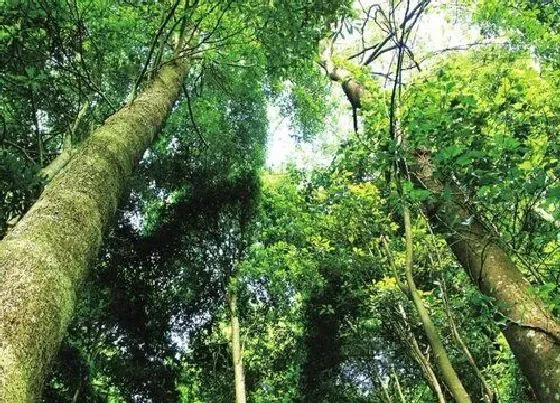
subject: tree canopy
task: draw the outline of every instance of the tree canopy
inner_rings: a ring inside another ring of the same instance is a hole
[[[560,186],[558,4],[553,2],[476,0],[459,2],[340,0],[162,0],[7,0],[0,5],[0,402],[410,402],[560,402]],[[274,167],[269,162],[282,146],[293,155]]]

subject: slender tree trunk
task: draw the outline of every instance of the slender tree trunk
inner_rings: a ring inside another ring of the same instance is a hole
[[[379,375],[380,374],[376,374],[376,378],[378,383],[382,390],[381,399],[383,402],[388,403],[392,403],[392,400],[389,393],[388,387],[390,384],[390,379],[386,384],[383,380]]]
[[[524,373],[541,402],[560,402],[560,324],[551,314],[494,236],[475,215],[462,206],[459,195],[455,201],[445,201],[431,207],[430,222],[445,235],[448,243],[458,260],[483,294],[495,300],[500,313],[510,321],[502,330]],[[432,191],[435,195],[442,194],[444,186],[433,179],[432,166],[428,155],[419,153],[417,157],[418,161],[415,171],[419,186],[423,186]],[[329,77],[334,68],[331,62],[323,62],[323,66]],[[364,91],[353,91],[360,99]]]
[[[403,342],[408,345],[412,357],[419,365],[425,379],[428,383],[429,386],[435,394],[438,402],[441,403],[446,403],[441,385],[428,359],[421,350],[416,339],[416,336],[412,332],[403,307],[399,303],[399,312],[403,320],[407,327],[406,330],[399,327],[396,327]]]
[[[235,385],[236,403],[246,403],[246,391],[244,369],[242,357],[242,349],[240,339],[240,328],[237,307],[237,294],[233,287],[231,287],[232,291],[230,291],[229,299],[231,330],[231,340],[232,360],[234,368],[235,380]]]
[[[431,364],[426,356],[422,352],[413,334],[412,333],[411,347],[413,350],[413,355],[416,359],[420,366],[424,376],[433,392],[434,392],[439,403],[444,403],[446,402],[443,390],[437,377],[433,369]]]
[[[65,332],[71,317],[79,289],[99,251],[104,231],[108,226],[116,210],[117,203],[124,190],[125,182],[165,121],[180,92],[182,82],[188,68],[187,62],[179,61],[165,65],[143,93],[131,104],[127,105],[110,118],[86,140],[62,172],[47,185],[40,199],[0,244],[0,402],[33,402],[39,400],[44,376]]]
[[[79,125],[86,113],[89,106],[89,100],[84,101],[75,121],[70,128],[68,133],[66,133],[60,153],[52,162],[41,170],[41,175],[49,180],[57,174],[67,165],[75,151],[72,144],[72,140]]]
[[[71,158],[74,151],[72,148],[71,138],[68,134],[64,139],[64,143],[59,155],[54,158],[48,165],[41,169],[41,176],[49,180],[57,174],[67,165]]]
[[[436,358],[436,362],[442,373],[447,374],[444,378],[445,382],[455,379],[460,382],[452,366],[428,311],[425,307],[416,287],[413,277],[413,244],[408,206],[404,212],[405,220],[406,248],[406,285],[400,281],[398,272],[392,257],[387,240],[383,236],[382,241],[388,261],[396,281],[399,288],[413,303],[422,323],[426,337],[430,346],[434,352]],[[408,334],[402,334],[401,337],[408,345],[411,351],[412,357],[417,361],[421,368],[425,378],[436,395],[439,402],[445,403],[443,393],[436,376],[428,360],[421,351],[412,332],[409,329]],[[403,319],[407,322],[406,316],[404,314],[404,309],[400,306]],[[444,356],[438,358],[438,352],[443,352]],[[448,372],[451,367],[451,373]]]
[[[462,350],[470,365],[480,381],[486,398],[488,403],[494,402],[494,393],[477,364],[467,345],[463,340],[457,328],[453,314],[448,302],[448,296],[446,284],[444,277],[441,275],[441,285],[443,293],[443,300],[446,313],[453,337]]]
[[[401,388],[399,380],[396,372],[392,368],[392,377],[394,378],[395,382],[395,386],[401,402],[404,403],[406,403],[406,400]]]
[[[415,306],[421,320],[428,341],[434,352],[434,358],[448,388],[456,402],[461,403],[470,403],[471,399],[462,384],[454,369],[436,328],[419,294],[414,281],[413,274],[413,240],[409,208],[405,204],[404,211],[404,220],[406,244],[406,275],[407,283],[411,298]]]
[[[463,340],[458,331],[455,324],[452,321],[450,324],[453,335],[457,343],[461,348],[471,367],[479,379],[482,385],[485,396],[487,402],[494,402],[494,392],[485,379],[477,364],[468,347]]]

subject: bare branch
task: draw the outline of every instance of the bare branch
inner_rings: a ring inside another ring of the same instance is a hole
[[[25,156],[27,160],[34,164],[35,162],[35,160],[30,156],[25,148],[25,147],[19,145],[10,141],[6,140],[4,140],[3,143],[4,144],[17,149],[18,150]]]

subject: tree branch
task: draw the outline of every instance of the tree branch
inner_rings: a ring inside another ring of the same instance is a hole
[[[184,94],[186,98],[189,112],[189,115],[193,128],[198,135],[199,138],[205,147],[205,149],[209,147],[205,140],[196,123],[194,119],[194,115],[192,109],[190,97],[189,93],[185,85],[183,83],[182,87]]]

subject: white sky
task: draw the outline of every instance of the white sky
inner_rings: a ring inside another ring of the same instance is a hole
[[[352,131],[351,112],[350,107],[338,84],[334,83],[331,87],[337,106],[333,114],[326,123],[325,133],[317,138],[311,143],[297,143],[293,137],[293,131],[290,127],[290,117],[281,117],[279,109],[272,104],[268,106],[269,132],[267,148],[266,167],[275,170],[281,170],[287,163],[294,163],[300,168],[311,168],[315,165],[322,164],[329,164],[336,147]],[[446,48],[461,47],[481,40],[478,27],[472,25],[451,3],[439,0],[432,2],[428,11],[421,19],[417,25],[416,33],[413,37],[413,49],[418,60],[428,52],[436,52]],[[353,35],[347,35],[335,44],[335,52],[343,52],[352,46],[359,43],[359,35],[355,30]],[[371,66],[373,71],[387,71],[391,60],[389,53]],[[361,1],[365,7],[377,2],[371,0]],[[422,65],[427,66],[428,61]]]
[[[269,123],[269,128],[267,148],[266,167],[275,170],[281,170],[288,164],[292,163],[301,169],[323,164],[327,165],[331,162],[333,154],[337,147],[352,129],[352,121],[350,107],[338,85],[332,85],[332,95],[337,100],[334,112],[326,121],[324,132],[320,134],[311,142],[296,141],[293,136],[293,131],[291,127],[291,120],[289,116],[281,116],[280,108],[272,104],[268,105],[267,112]]]

